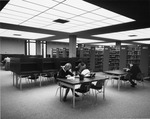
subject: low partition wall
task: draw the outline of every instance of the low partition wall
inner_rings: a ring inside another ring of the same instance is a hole
[[[19,58],[13,58],[15,57],[11,58],[10,66],[10,70],[15,73],[19,75],[26,73],[33,72],[40,72],[40,73],[52,71],[57,71],[61,68],[59,67],[69,62],[70,63],[72,64],[72,68],[73,72],[75,70],[75,66],[77,66],[78,62],[79,59],[81,59],[81,58],[34,58],[35,57],[31,58],[27,57]],[[86,58],[83,58],[82,59],[86,64]]]

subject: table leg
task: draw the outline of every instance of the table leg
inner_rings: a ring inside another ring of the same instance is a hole
[[[103,99],[105,99],[105,87],[106,85],[104,81],[103,92]]]
[[[22,80],[21,76],[19,76],[20,82],[20,90],[22,90],[22,81],[20,80]]]
[[[18,75],[16,73],[16,87],[18,87]]]
[[[73,87],[73,108],[75,108],[75,87]]]
[[[60,87],[60,100],[61,102],[62,91],[61,84]]]
[[[40,88],[41,86],[41,77],[42,77],[40,73]]]
[[[13,87],[14,85],[14,79],[15,75],[13,71]]]
[[[121,76],[119,76],[118,81],[118,90],[120,90],[120,80]]]

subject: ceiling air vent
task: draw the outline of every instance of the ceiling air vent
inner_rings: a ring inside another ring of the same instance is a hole
[[[69,21],[62,19],[57,19],[52,22],[60,23],[64,24],[65,23],[69,22]]]

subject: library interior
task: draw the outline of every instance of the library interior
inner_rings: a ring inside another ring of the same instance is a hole
[[[112,118],[150,118],[149,109],[150,111],[150,105],[149,103],[150,97],[149,93],[150,89],[150,0],[144,0],[71,0],[2,0],[0,3],[0,84],[0,95],[1,105],[0,117],[3,119],[42,119],[65,119],[89,119]],[[60,70],[63,70],[65,77],[60,76]],[[72,65],[67,70],[68,63]],[[137,69],[133,69],[136,65]]]

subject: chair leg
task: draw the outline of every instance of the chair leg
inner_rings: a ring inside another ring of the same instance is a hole
[[[59,86],[56,91],[55,96],[57,95],[58,91],[59,89],[60,91],[60,86]],[[64,89],[63,87],[62,90],[62,94],[63,96]]]
[[[56,91],[55,96],[57,95],[58,91],[60,88],[59,86]]]
[[[97,94],[95,89],[95,93],[96,101],[97,103]]]

